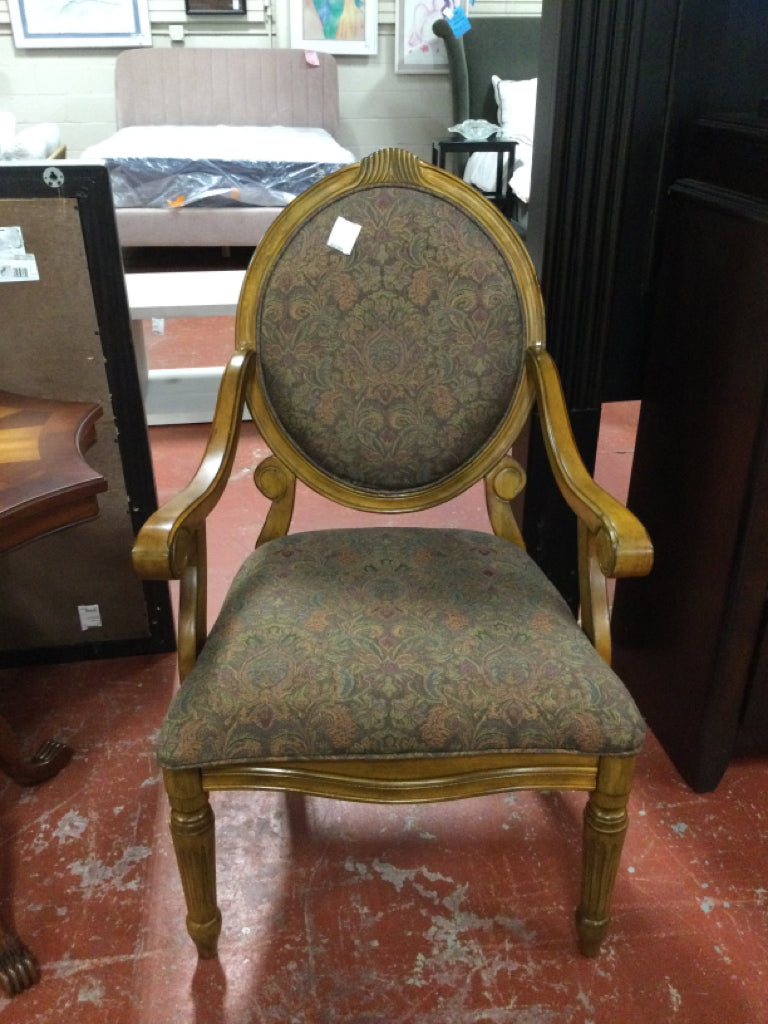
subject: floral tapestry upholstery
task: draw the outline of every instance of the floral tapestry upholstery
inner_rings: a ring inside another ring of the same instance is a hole
[[[585,638],[559,594],[520,547],[489,533],[405,527],[304,532],[269,542],[250,555],[237,576],[204,649],[171,705],[159,742],[160,762],[173,768],[291,758],[407,757],[523,750],[629,755],[639,751],[645,727],[629,693]]]
[[[345,483],[379,492],[407,490],[437,482],[463,466],[497,431],[515,399],[524,359],[525,326],[517,282],[507,260],[480,224],[452,202],[420,189],[387,185],[361,189],[336,199],[307,220],[281,250],[259,306],[256,334],[262,385],[273,414],[300,452],[320,469]],[[326,244],[338,217],[360,226],[360,232],[349,256]]]

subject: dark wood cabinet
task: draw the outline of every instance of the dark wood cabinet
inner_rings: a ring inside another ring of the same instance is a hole
[[[649,529],[656,549],[656,564],[649,578],[617,583],[613,622],[615,667],[635,696],[649,724],[688,783],[699,792],[714,789],[734,755],[768,752],[768,131],[765,118],[704,118],[692,127],[684,175],[672,185],[665,212],[648,370],[643,396],[628,503]]]
[[[759,0],[544,0],[542,8],[535,153],[527,242],[541,280],[547,313],[547,345],[558,365],[578,444],[588,466],[594,466],[602,402],[641,398],[659,241],[665,227],[665,201],[670,185],[682,175],[681,160],[688,154],[689,128],[701,115],[745,110],[757,112],[760,99],[768,93],[768,2]],[[575,608],[578,600],[573,521],[551,479],[545,451],[534,430],[526,465],[528,476],[522,529],[530,552]]]

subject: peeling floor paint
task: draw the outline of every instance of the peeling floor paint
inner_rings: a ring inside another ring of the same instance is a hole
[[[67,812],[60,820],[57,827],[53,833],[54,838],[58,839],[60,844],[65,843],[69,840],[78,839],[85,831],[88,826],[88,818],[83,817],[76,811],[72,810]]]
[[[682,1006],[682,998],[679,991],[668,982],[667,985],[670,1002],[670,1009],[673,1014],[677,1014],[680,1010]]]
[[[96,979],[92,979],[80,988],[78,995],[78,1002],[82,1003],[89,1002],[95,1005],[100,1005],[103,999],[105,992],[103,984]]]
[[[137,877],[127,880],[126,877],[136,865],[151,855],[152,849],[144,846],[128,847],[114,864],[108,865],[93,857],[83,861],[74,861],[69,866],[69,872],[81,878],[81,886],[88,898],[103,888],[128,889],[137,889],[140,881]]]

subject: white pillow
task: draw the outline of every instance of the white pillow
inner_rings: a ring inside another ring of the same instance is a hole
[[[60,131],[57,125],[53,123],[42,123],[20,130],[16,135],[10,153],[11,159],[43,159],[56,149],[60,143]]]
[[[14,141],[16,129],[16,120],[15,115],[9,112],[0,112],[0,159],[4,159],[9,155]]]
[[[537,78],[519,81],[501,79],[493,74],[492,83],[498,107],[498,118],[502,136],[533,145],[536,103]]]

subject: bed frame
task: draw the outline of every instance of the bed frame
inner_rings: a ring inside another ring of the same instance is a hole
[[[154,48],[125,50],[117,57],[115,81],[117,128],[156,125],[230,125],[310,127],[322,128],[337,138],[339,126],[338,70],[333,56],[319,52],[317,65],[308,63],[303,50],[241,48]],[[123,208],[115,210],[121,247],[255,246],[281,209],[277,207],[240,207],[236,208],[176,209]]]

